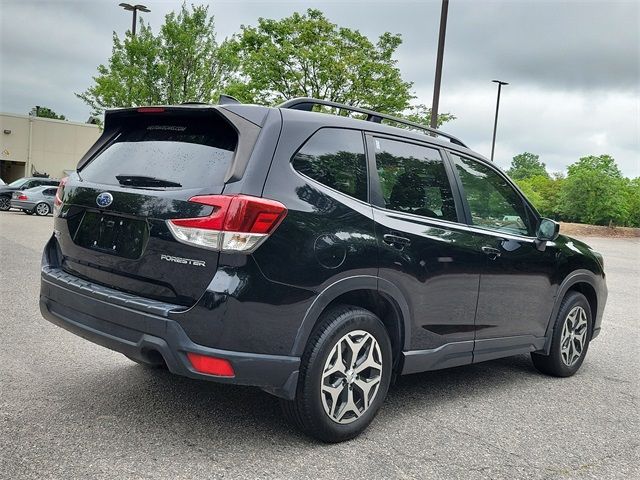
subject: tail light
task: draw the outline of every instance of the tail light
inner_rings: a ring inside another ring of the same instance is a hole
[[[58,216],[61,208],[63,204],[63,194],[65,186],[68,180],[68,177],[63,177],[60,181],[58,188],[55,195],[54,204],[54,216]]]
[[[18,200],[28,200],[27,194],[26,196],[24,193],[20,193],[17,197]]]
[[[279,202],[262,198],[243,195],[210,195],[193,197],[188,201],[212,206],[214,211],[208,216],[202,217],[167,220],[167,224],[173,235],[179,242],[218,251],[250,253],[266,240],[286,216],[287,210],[285,206]]]

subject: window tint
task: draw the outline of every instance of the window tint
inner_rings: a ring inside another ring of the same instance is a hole
[[[457,221],[454,199],[443,161],[438,150],[413,144],[386,139],[374,138],[376,163],[383,196],[386,208],[403,212],[452,221]]]
[[[57,190],[56,188],[48,188],[43,191],[43,194],[46,196],[54,196]]]
[[[329,128],[323,128],[318,131],[305,143],[292,160],[293,167],[299,172],[325,185],[355,198],[367,201],[367,172],[363,140],[361,131]]]
[[[184,188],[190,188],[223,184],[225,174],[231,163],[237,143],[237,135],[234,129],[223,119],[216,115],[208,114],[189,118],[153,115],[136,117],[136,121],[125,125],[120,133],[108,147],[94,158],[79,172],[83,179],[92,182],[114,185],[121,184],[115,176],[149,176],[178,183]]]
[[[479,162],[458,156],[452,155],[465,192],[471,213],[473,224],[493,230],[532,236],[532,231],[525,205],[517,192],[504,178],[489,167]]]

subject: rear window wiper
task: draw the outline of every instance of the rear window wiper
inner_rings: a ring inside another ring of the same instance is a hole
[[[123,174],[114,176],[122,186],[155,187],[182,187],[181,183],[149,176],[135,175],[128,175]]]

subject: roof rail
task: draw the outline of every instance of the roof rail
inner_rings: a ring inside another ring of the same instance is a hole
[[[311,111],[315,105],[332,107],[337,109],[360,113],[366,115],[366,121],[381,123],[383,119],[424,131],[431,134],[447,138],[453,143],[461,146],[467,148],[467,147],[461,140],[454,136],[421,124],[393,116],[358,107],[352,106],[331,101],[305,97],[298,97],[284,102],[276,107],[282,108],[306,111]]]

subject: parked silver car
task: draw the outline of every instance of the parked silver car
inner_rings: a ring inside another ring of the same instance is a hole
[[[45,216],[50,214],[53,210],[53,206],[57,187],[48,186],[40,186],[20,191],[13,192],[11,200],[11,207],[23,210],[23,212],[30,215],[34,213],[39,216]]]

